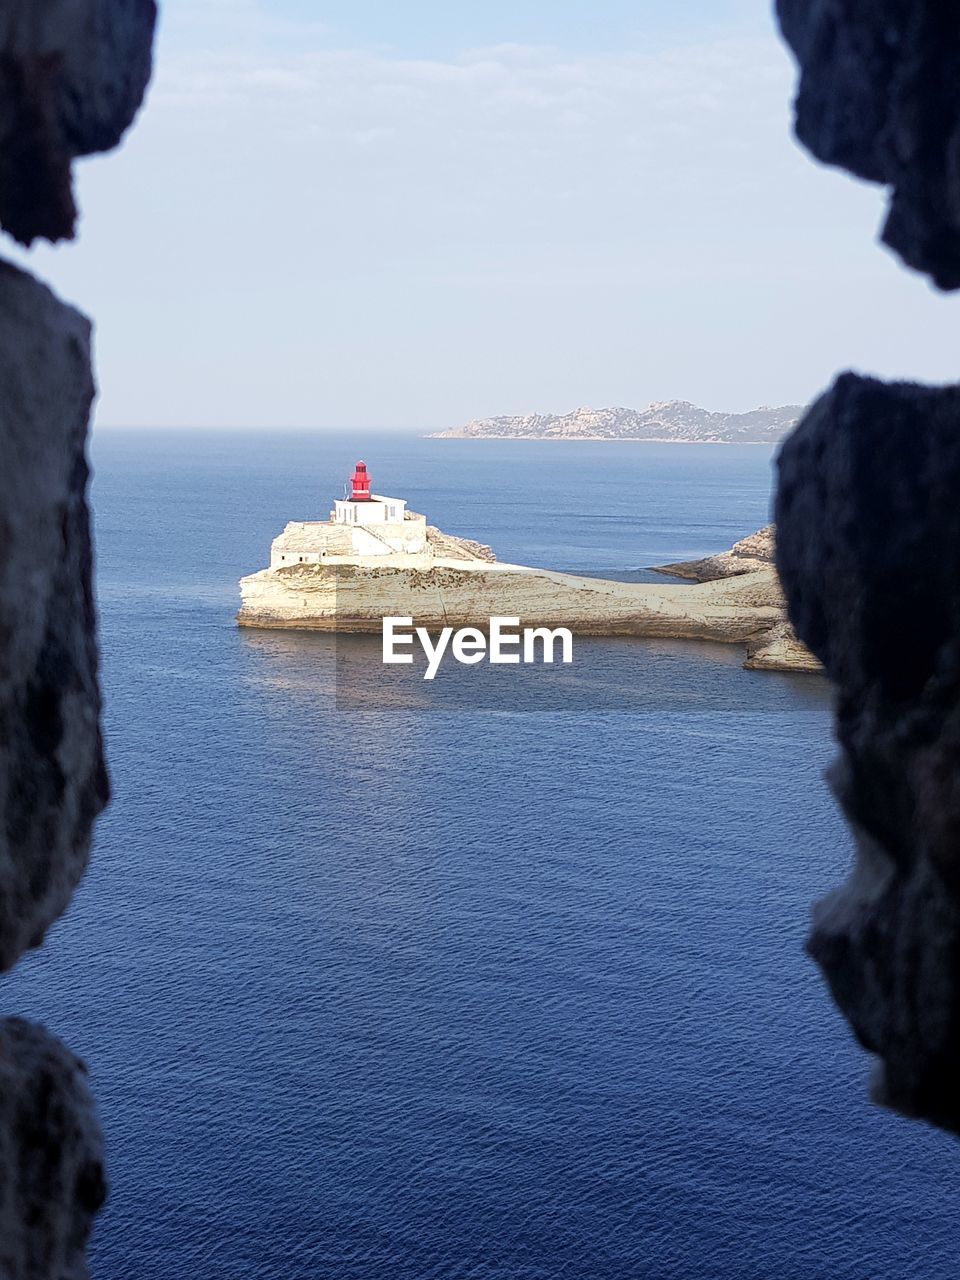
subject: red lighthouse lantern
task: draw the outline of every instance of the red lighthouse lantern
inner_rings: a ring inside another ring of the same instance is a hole
[[[351,501],[369,501],[371,497],[370,489],[371,481],[367,471],[366,464],[362,461],[358,461],[351,479]]]

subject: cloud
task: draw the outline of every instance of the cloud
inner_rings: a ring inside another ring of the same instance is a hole
[[[455,216],[469,226],[499,210],[515,227],[543,219],[549,207],[602,208],[616,221],[628,216],[641,224],[670,226],[670,207],[684,204],[698,189],[705,202],[761,186],[796,163],[787,144],[787,102],[792,74],[785,55],[771,40],[760,37],[657,50],[574,56],[555,49],[515,45],[476,49],[447,60],[392,57],[368,51],[307,47],[293,50],[278,40],[231,46],[225,35],[214,51],[175,52],[162,59],[146,128],[189,142],[199,156],[219,150],[223,166],[235,151],[233,180],[242,191],[251,183],[313,201],[309,188],[331,187],[340,206],[358,204],[361,223],[375,222],[384,205],[370,207],[371,188],[377,188],[401,223],[431,226]]]
[[[917,374],[936,378],[954,359],[944,327],[925,325],[920,297],[868,242],[883,197],[818,169],[789,142],[790,59],[766,26],[737,37],[651,41],[601,53],[514,43],[462,50],[450,57],[400,56],[365,47],[339,48],[325,27],[277,19],[249,0],[168,0],[150,103],[122,154],[82,167],[83,238],[76,250],[38,255],[42,271],[97,314],[106,422],[448,425],[489,412],[682,397],[725,409],[803,400],[845,362],[881,369],[891,350],[915,353]]]

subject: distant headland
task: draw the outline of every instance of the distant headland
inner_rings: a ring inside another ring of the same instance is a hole
[[[804,406],[763,407],[737,414],[708,411],[686,401],[669,401],[652,404],[641,410],[626,408],[580,408],[564,415],[536,414],[476,419],[460,427],[432,433],[426,438],[441,439],[466,439],[614,440],[671,443],[776,444],[785,437],[804,412]]]
[[[335,501],[329,519],[290,522],[272,544],[270,566],[241,579],[242,604],[237,619],[241,626],[348,632],[380,631],[384,617],[406,617],[428,630],[450,626],[483,628],[494,616],[519,618],[524,626],[564,627],[579,635],[704,639],[745,645],[747,666],[763,670],[818,671],[817,661],[798,643],[790,630],[773,559],[773,530],[765,529],[709,560],[662,567],[665,574],[693,579],[695,583],[636,583],[586,577],[497,561],[491,549],[477,542],[450,535],[428,524],[425,516],[408,510],[404,499],[373,493],[367,466],[359,462],[345,498]]]

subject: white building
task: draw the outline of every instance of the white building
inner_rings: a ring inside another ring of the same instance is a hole
[[[332,519],[336,524],[359,524],[368,525],[390,523],[403,523],[405,516],[406,500],[378,495],[371,495],[363,500],[346,499],[335,501]]]

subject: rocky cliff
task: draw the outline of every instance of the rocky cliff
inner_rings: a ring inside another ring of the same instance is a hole
[[[760,408],[747,413],[733,414],[706,411],[688,402],[673,401],[653,404],[642,410],[623,408],[594,409],[581,408],[565,415],[536,414],[478,419],[457,428],[434,433],[429,437],[438,439],[471,438],[573,440],[600,439],[694,443],[776,443],[783,439],[802,414],[802,407]]]

